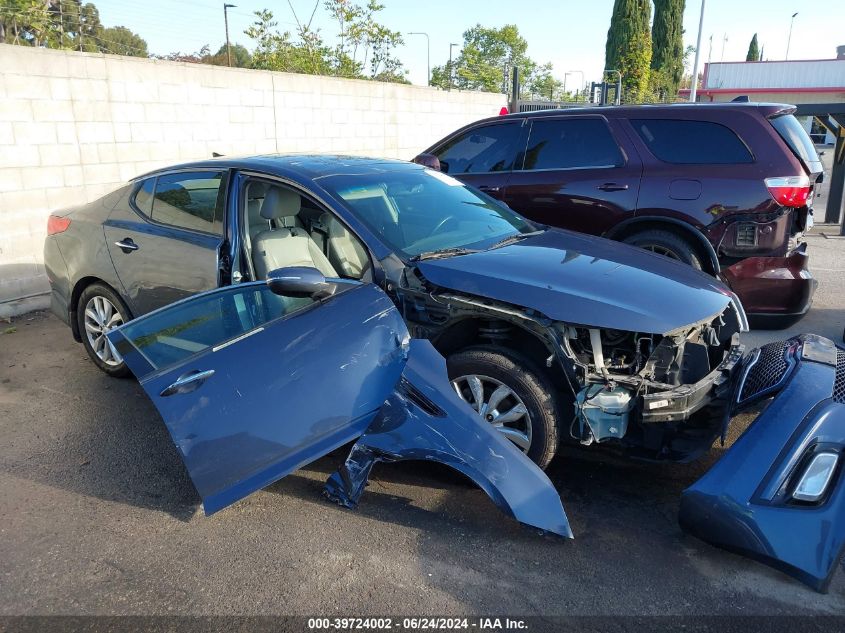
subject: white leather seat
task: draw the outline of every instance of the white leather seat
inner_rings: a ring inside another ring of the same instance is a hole
[[[304,229],[295,226],[295,219],[301,208],[301,197],[295,192],[289,189],[271,185],[266,193],[260,209],[260,216],[265,220],[275,222],[276,227],[259,232],[253,239],[252,256],[256,274],[259,279],[265,279],[270,271],[280,268],[294,266],[307,266],[315,268],[328,277],[338,277],[337,272],[321,250]]]
[[[359,241],[346,227],[343,223],[338,220],[330,213],[324,213],[320,218],[320,222],[325,228],[327,233],[328,257],[334,268],[345,276],[360,280],[369,265],[369,259],[365,250]]]

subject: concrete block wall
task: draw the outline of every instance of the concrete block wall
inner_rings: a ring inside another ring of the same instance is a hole
[[[505,95],[440,90],[423,87],[259,71],[7,45],[0,45],[0,318],[45,305],[47,285],[42,262],[42,248],[49,211],[93,200],[120,184],[151,169],[182,161],[207,158],[214,152],[231,155],[279,152],[341,153],[408,159],[447,133],[464,124],[497,113],[506,100]]]

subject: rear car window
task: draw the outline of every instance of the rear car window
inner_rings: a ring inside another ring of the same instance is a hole
[[[193,172],[168,174],[157,176],[151,216],[154,221],[177,227],[206,232],[222,234],[222,202],[219,201],[221,185],[223,181],[223,172]]]
[[[470,173],[486,173],[512,170],[516,153],[516,145],[521,133],[521,123],[509,123],[492,125],[471,130],[451,140],[442,148],[434,153],[439,159],[442,172],[451,174]]]
[[[811,167],[820,161],[818,155],[810,137],[796,117],[790,114],[778,116],[770,119],[772,125],[784,141],[795,154],[803,161],[806,166]]]
[[[598,119],[551,119],[547,120],[535,120],[532,125],[525,157],[523,169],[528,170],[565,169],[621,166],[624,162],[623,156],[605,121]]]
[[[640,137],[655,157],[664,162],[676,164],[739,164],[752,163],[754,159],[747,147],[732,130],[721,124],[704,121],[661,119],[631,119],[630,122]]]

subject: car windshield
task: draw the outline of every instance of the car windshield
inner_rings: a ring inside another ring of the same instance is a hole
[[[410,169],[372,174],[334,175],[320,178],[320,184],[399,254],[409,258],[455,254],[488,248],[510,238],[516,239],[538,230],[535,226],[492,198],[470,188],[450,177],[429,169]]]

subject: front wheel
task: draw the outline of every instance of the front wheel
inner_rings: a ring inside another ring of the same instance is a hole
[[[131,317],[128,309],[118,295],[110,287],[96,283],[84,289],[79,299],[76,316],[83,343],[92,361],[105,373],[114,377],[123,377],[129,375],[129,370],[119,353],[107,339],[106,333],[128,321]]]
[[[449,378],[457,394],[541,468],[545,468],[555,455],[560,437],[555,415],[556,407],[555,391],[545,375],[538,370],[530,360],[506,348],[485,346],[465,349],[450,356],[447,360]]]

